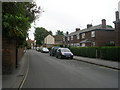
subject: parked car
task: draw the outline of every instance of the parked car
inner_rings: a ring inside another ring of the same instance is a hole
[[[51,48],[50,52],[50,56],[56,56],[56,52],[58,48],[61,48],[59,46],[55,46]]]
[[[56,53],[56,58],[68,58],[73,59],[73,53],[67,48],[59,48]]]
[[[36,47],[36,51],[38,51],[40,47]]]
[[[43,53],[49,53],[49,52],[48,48],[44,47],[41,49],[42,54]]]

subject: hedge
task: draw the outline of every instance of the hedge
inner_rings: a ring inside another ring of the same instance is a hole
[[[109,60],[120,61],[120,47],[101,47],[101,58],[104,59]]]
[[[95,58],[96,56],[96,47],[71,47],[69,48],[73,53],[74,55],[88,57]]]
[[[94,58],[99,58],[107,60],[120,61],[120,47],[112,46],[108,46],[106,47],[69,47],[69,48],[73,53],[74,55],[79,56],[87,57]]]

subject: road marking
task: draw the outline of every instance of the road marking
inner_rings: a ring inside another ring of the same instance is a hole
[[[29,67],[29,55],[28,58],[28,67],[25,75],[23,79],[23,81],[22,79],[19,87],[18,90],[22,90],[21,89],[23,86],[28,75]]]

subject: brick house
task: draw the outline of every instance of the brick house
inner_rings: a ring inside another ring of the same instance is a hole
[[[104,19],[102,19],[102,24],[94,26],[91,25],[93,24],[88,24],[86,29],[80,30],[80,28],[76,28],[76,31],[69,34],[68,33],[64,36],[63,40],[63,44],[69,46],[103,46],[111,44],[114,44],[115,42],[115,32],[114,27],[113,29],[110,25],[106,25],[106,20]]]
[[[55,44],[58,45],[62,45],[63,43],[62,38],[63,40],[63,35],[56,35],[54,36],[55,40]]]
[[[119,13],[120,12],[116,11],[116,21],[112,22],[115,24],[115,46],[120,46],[120,22]]]

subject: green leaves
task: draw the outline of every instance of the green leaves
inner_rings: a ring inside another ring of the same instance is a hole
[[[24,41],[26,39],[28,30],[31,26],[30,24],[36,19],[36,14],[40,13],[40,8],[37,7],[35,3],[31,2],[3,2],[2,5],[2,22],[3,36],[10,38],[16,38],[22,41],[18,41],[20,42]]]
[[[36,42],[36,44],[41,45],[44,43],[44,39],[49,33],[46,29],[42,27],[37,27],[39,28],[35,28],[35,33],[34,34]]]

